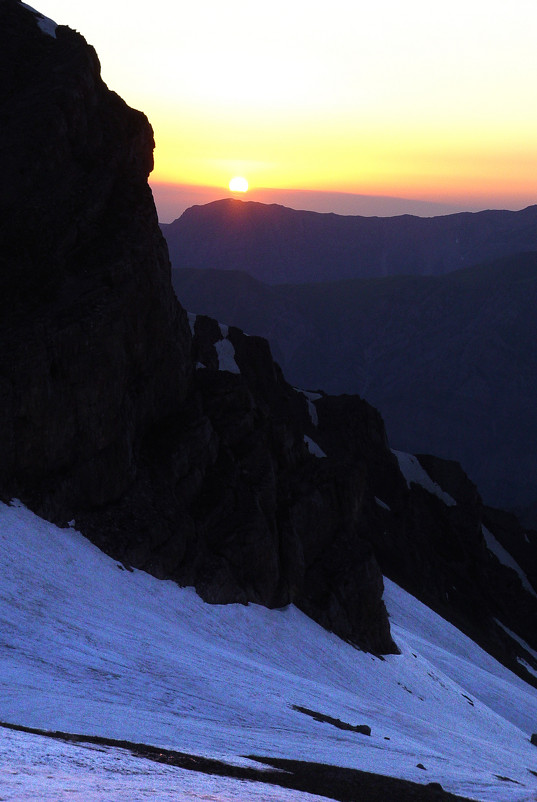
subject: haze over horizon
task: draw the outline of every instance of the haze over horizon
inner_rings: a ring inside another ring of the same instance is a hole
[[[508,6],[498,0],[454,0],[448,7],[427,5],[424,0],[410,0],[403,6],[391,0],[366,8],[351,8],[340,0],[332,3],[275,0],[270,9],[241,0],[221,4],[211,0],[180,8],[169,0],[156,0],[149,8],[119,0],[115,3],[72,4],[71,0],[44,0],[35,4],[41,13],[81,31],[101,59],[104,80],[132,106],[144,110],[154,127],[156,146],[152,183],[162,221],[181,215],[179,196],[190,188],[183,206],[229,196],[228,183],[233,176],[244,176],[250,183],[249,199],[283,203],[317,210],[352,214],[437,213],[491,208],[519,209],[534,203],[537,174],[537,108],[530,102],[537,77],[534,36],[537,25],[537,6],[527,0],[515,0]],[[364,212],[353,196],[374,196],[373,212]],[[177,213],[164,206],[174,194]],[[384,198],[401,200],[402,206],[384,203]]]
[[[476,212],[494,208],[499,208],[517,211],[534,203],[512,204],[508,207],[491,204],[444,203],[433,200],[429,201],[410,198],[324,191],[269,188],[254,188],[245,193],[234,193],[220,187],[172,184],[150,180],[160,222],[169,223],[180,217],[185,210],[195,205],[202,205],[227,198],[270,204],[276,204],[300,210],[342,215],[390,217],[400,215],[411,215],[423,217],[446,215],[461,212]]]

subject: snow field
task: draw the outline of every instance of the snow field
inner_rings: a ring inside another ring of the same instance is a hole
[[[61,529],[40,519],[20,505],[0,505],[0,720],[26,726],[124,739],[247,765],[246,754],[324,762],[422,782],[440,782],[446,790],[480,800],[529,802],[537,797],[537,749],[529,743],[530,732],[537,731],[537,692],[491,658],[466,637],[388,580],[385,594],[393,635],[403,654],[382,659],[363,653],[319,627],[294,607],[270,611],[255,605],[208,606],[194,592],[122,567],[72,529]],[[191,799],[239,800],[243,781],[212,777],[135,759],[121,750],[89,748],[2,729],[0,733],[0,767],[11,779],[12,797],[1,791],[2,799],[85,799],[91,802],[85,777],[99,778],[106,790],[94,799],[139,800]],[[308,795],[265,786],[248,783],[248,800],[309,800]],[[342,730],[292,709],[295,704],[353,724],[369,724],[372,736]],[[53,754],[59,770],[49,771],[42,755]],[[14,755],[20,759],[23,742],[25,758],[18,775]]]

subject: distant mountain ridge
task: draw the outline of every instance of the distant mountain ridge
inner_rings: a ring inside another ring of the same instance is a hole
[[[176,268],[212,268],[222,270],[241,270],[266,283],[273,284],[288,282],[294,283],[407,274],[416,275],[439,275],[461,268],[520,252],[537,250],[537,204],[518,211],[488,211],[424,218],[407,215],[392,217],[345,216],[296,210],[274,204],[270,205],[232,199],[226,199],[188,209],[173,223],[160,225],[168,244],[172,266]]]
[[[537,431],[537,253],[527,253],[437,277],[409,276],[344,280],[337,282],[268,286],[241,272],[209,270],[173,270],[172,279],[177,293],[187,308],[238,323],[244,330],[267,337],[289,380],[304,388],[321,387],[331,393],[358,393],[379,408],[386,422],[390,443],[403,450],[428,452],[461,461],[488,503],[523,509],[537,500],[537,457],[534,446]]]
[[[311,190],[276,189],[249,187],[247,200],[267,204],[278,204],[298,210],[307,210],[325,213],[335,213],[341,215],[390,216],[406,214],[426,216],[451,214],[463,211],[478,211],[484,207],[477,205],[472,207],[460,203],[446,203],[397,197]],[[170,183],[164,183],[157,180],[149,180],[160,219],[163,223],[170,223],[192,206],[210,203],[230,196],[220,187]]]

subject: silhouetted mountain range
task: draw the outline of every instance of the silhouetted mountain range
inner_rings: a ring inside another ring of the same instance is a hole
[[[422,216],[442,215],[483,208],[478,205],[472,207],[462,203],[445,203],[407,198],[314,190],[276,189],[249,187],[247,200],[267,204],[278,204],[298,210],[308,210],[326,213],[335,213],[340,215],[389,216],[408,214]],[[149,179],[160,221],[166,224],[176,219],[191,206],[210,203],[229,196],[221,187],[170,183]]]
[[[461,461],[489,503],[515,508],[526,508],[537,499],[537,414],[537,253],[528,253],[435,277],[406,276],[308,284],[268,286],[243,273],[231,271],[173,270],[173,284],[187,308],[214,316],[223,321],[233,320],[245,330],[267,337],[289,380],[302,387],[321,387],[332,393],[358,393],[381,409],[392,445],[403,450],[430,452]]]
[[[362,277],[376,277],[405,274],[418,275],[438,275],[519,252],[537,250],[537,205],[518,212],[490,211],[456,214],[427,218],[404,215],[390,218],[349,216],[294,210],[281,206],[227,199],[188,209],[173,223],[160,225],[168,243],[172,265],[176,268],[207,268],[223,270],[241,270],[266,283],[313,282]]]

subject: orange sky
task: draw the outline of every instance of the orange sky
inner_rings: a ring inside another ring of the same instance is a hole
[[[519,208],[537,201],[537,105],[534,101],[537,81],[537,3],[533,0],[450,0],[450,4],[434,4],[420,0],[379,0],[369,8],[339,0],[274,0],[268,5],[245,0],[200,0],[187,6],[166,0],[154,0],[150,5],[129,2],[73,4],[71,0],[44,0],[37,7],[42,13],[81,31],[98,51],[105,81],[135,107],[145,110],[154,127],[157,146],[153,182],[226,188],[232,175],[244,175],[252,188],[278,188],[396,196],[454,204],[462,208],[495,207]]]

